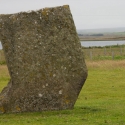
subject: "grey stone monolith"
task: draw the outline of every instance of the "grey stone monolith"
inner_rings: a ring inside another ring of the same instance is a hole
[[[38,10],[39,11],[22,12],[14,14],[0,15],[0,40],[2,44],[6,60],[10,76],[10,80],[7,86],[2,91],[0,95],[0,113],[17,112],[23,112],[38,111],[53,110],[72,109],[76,101],[84,83],[87,77],[87,69],[84,60],[80,42],[78,37],[72,16],[68,5],[61,6],[52,8],[46,8]]]

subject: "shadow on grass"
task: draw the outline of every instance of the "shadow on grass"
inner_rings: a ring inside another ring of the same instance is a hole
[[[32,115],[36,116],[41,115],[47,117],[51,116],[64,115],[68,115],[75,114],[76,115],[87,114],[85,113],[89,114],[87,113],[92,114],[90,113],[94,114],[92,113],[98,113],[106,111],[106,109],[102,109],[93,107],[75,107],[74,109],[68,110],[64,110],[52,111],[48,111],[34,112],[29,112],[15,113],[10,113],[0,114],[0,118],[2,116],[12,116],[10,115],[14,116],[12,115],[19,116],[28,116],[26,115],[30,116],[34,116]]]

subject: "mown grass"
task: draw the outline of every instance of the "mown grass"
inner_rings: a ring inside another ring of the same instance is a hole
[[[54,111],[38,112],[27,113],[15,114],[0,114],[0,125],[53,125],[125,125],[125,80],[124,76],[125,72],[125,60],[114,61],[110,60],[103,60],[101,61],[88,61],[86,62],[88,69],[88,77],[86,82],[82,89],[77,101],[73,110]],[[1,67],[0,65],[0,91],[6,85],[9,79],[9,75],[7,71],[6,65],[2,65]]]

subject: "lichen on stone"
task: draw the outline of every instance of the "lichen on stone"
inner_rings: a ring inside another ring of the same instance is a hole
[[[2,44],[5,55],[8,68],[11,79],[7,86],[3,90],[0,94],[0,113],[9,112],[23,112],[36,111],[53,110],[72,109],[76,101],[84,83],[87,77],[87,70],[85,62],[83,57],[83,53],[79,39],[77,34],[76,29],[69,6],[67,5],[62,6],[42,9],[36,11],[22,12],[14,14],[0,15],[0,40]]]

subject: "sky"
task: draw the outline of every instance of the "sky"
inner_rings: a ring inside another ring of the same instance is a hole
[[[42,8],[48,7],[52,7],[64,5],[68,4],[70,6],[71,12],[72,13],[76,28],[79,29],[88,29],[107,28],[112,28],[121,27],[125,27],[125,0],[0,0],[0,14],[5,14],[16,13],[21,11],[38,10]]]

